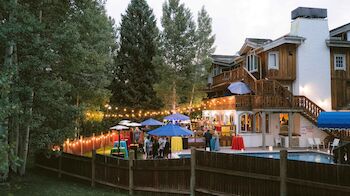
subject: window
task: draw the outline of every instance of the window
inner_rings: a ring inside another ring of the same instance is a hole
[[[271,69],[279,69],[279,63],[278,52],[269,52],[268,55],[268,68]]]
[[[345,54],[335,54],[334,57],[334,67],[335,65],[334,69],[337,70],[346,70],[346,66],[345,61],[346,63],[346,58]]]
[[[258,70],[258,68],[260,64],[260,57],[256,55],[250,54],[252,55],[247,55],[246,60],[246,67],[248,71],[253,72],[257,72]]]
[[[253,132],[253,126],[252,128],[253,123],[252,125],[253,117],[254,117],[253,114],[247,113],[243,113],[245,114],[241,114],[240,119],[240,132],[244,132],[242,133],[249,132]]]

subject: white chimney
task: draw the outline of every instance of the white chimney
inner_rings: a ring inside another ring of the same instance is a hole
[[[326,40],[329,39],[329,33],[327,17],[327,9],[306,8],[300,7],[292,11],[292,15],[291,30],[289,35],[302,37],[306,40],[296,48],[296,79],[293,84],[293,93],[296,95],[304,95],[321,107],[326,110],[331,110],[331,84],[330,61],[330,51],[326,44]]]

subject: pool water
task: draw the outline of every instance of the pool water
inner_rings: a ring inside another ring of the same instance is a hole
[[[315,152],[289,152],[288,155],[288,159],[291,160],[303,161],[320,163],[333,164],[334,164],[333,157],[329,155]],[[264,153],[266,152],[262,153],[240,153],[240,154],[249,156],[260,157],[268,158],[279,159],[280,158],[280,154],[278,152]]]
[[[315,152],[289,152],[288,155],[288,159],[291,160],[303,161],[320,163],[333,164],[334,164],[333,157],[329,155]],[[238,154],[244,155],[258,157],[269,158],[278,159],[281,157],[280,156],[279,152],[263,152],[259,153],[240,153]],[[192,156],[189,154],[178,154],[179,158],[189,158]]]

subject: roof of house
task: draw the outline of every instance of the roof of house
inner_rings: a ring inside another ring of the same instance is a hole
[[[341,26],[334,29],[330,30],[330,36],[332,37],[338,35],[342,33],[344,33],[348,31],[350,31],[350,23],[346,23],[348,24],[345,24]]]
[[[224,66],[232,66],[234,63],[234,58],[238,57],[235,55],[212,55],[213,63],[216,64]]]
[[[271,39],[267,39],[253,38],[246,38],[246,41],[249,42],[253,43],[257,45],[261,45],[272,41]]]

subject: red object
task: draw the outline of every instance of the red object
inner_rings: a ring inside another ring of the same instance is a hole
[[[245,149],[244,144],[243,137],[239,136],[233,136],[232,139],[232,146],[231,148],[235,150],[238,150]]]
[[[216,131],[221,132],[221,126],[215,126]]]

